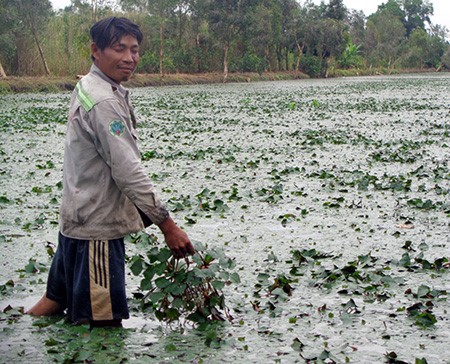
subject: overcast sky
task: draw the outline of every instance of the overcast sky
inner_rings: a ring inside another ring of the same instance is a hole
[[[434,11],[434,15],[432,18],[432,23],[446,26],[450,31],[450,0],[432,0],[431,2],[433,5]],[[375,12],[380,4],[387,2],[387,0],[344,0],[344,4],[350,9],[362,10],[366,16],[367,16]],[[52,4],[55,9],[60,9],[71,4],[71,0],[51,0]],[[315,3],[320,4],[321,0],[314,0]],[[302,0],[299,2],[304,3],[304,1]],[[328,0],[324,1],[328,4]]]

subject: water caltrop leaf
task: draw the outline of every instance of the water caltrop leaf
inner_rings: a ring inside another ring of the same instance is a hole
[[[292,343],[291,345],[292,349],[298,352],[302,352],[305,345],[297,338],[294,338]]]
[[[195,250],[199,251],[203,251],[206,250],[206,245],[201,242],[197,241],[193,241],[192,243],[195,249]]]
[[[160,277],[155,280],[155,285],[159,288],[164,288],[168,287],[171,283],[167,278],[163,277]]]
[[[415,322],[418,326],[425,327],[429,327],[433,325],[437,322],[435,315],[430,312],[426,311],[415,315],[414,314]]]
[[[182,295],[186,288],[186,286],[185,284],[181,284],[173,283],[169,285],[168,285],[166,289],[167,292],[175,296],[177,296]],[[160,286],[159,288],[161,288]]]
[[[216,280],[214,281],[211,282],[211,283],[214,288],[218,290],[222,290],[224,287],[225,286],[225,282]]]
[[[419,298],[423,298],[427,296],[430,292],[430,288],[429,287],[425,285],[420,285],[418,289],[417,296]]]
[[[232,283],[239,284],[241,282],[240,277],[238,273],[235,272],[230,275],[230,280]]]
[[[149,297],[150,301],[156,304],[162,299],[165,297],[164,293],[162,292],[158,291],[150,294]]]
[[[136,276],[140,274],[143,269],[143,265],[142,258],[141,256],[134,256],[131,261],[130,271]]]
[[[157,260],[159,260],[161,262],[165,262],[170,258],[172,254],[170,250],[167,248],[162,248],[157,255]]]
[[[428,364],[427,360],[424,358],[416,358],[415,360],[415,364]]]

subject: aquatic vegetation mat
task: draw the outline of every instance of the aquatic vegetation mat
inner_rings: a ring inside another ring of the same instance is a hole
[[[449,280],[450,258],[450,77],[446,74],[430,74],[319,80],[309,80],[133,89],[133,100],[139,119],[139,141],[144,166],[175,220],[186,230],[193,241],[203,242],[198,256],[188,263],[172,264],[160,232],[152,226],[144,232],[127,237],[127,287],[131,316],[122,330],[101,330],[70,326],[62,319],[34,319],[22,314],[20,307],[29,307],[45,290],[46,277],[57,239],[65,122],[70,93],[6,95],[0,98],[0,130],[3,134],[0,149],[0,239],[2,262],[0,269],[0,338],[3,361],[16,362],[108,362],[241,363],[447,363],[450,356]],[[186,279],[191,283],[207,282],[205,301],[184,306],[190,299],[182,294],[188,286]]]

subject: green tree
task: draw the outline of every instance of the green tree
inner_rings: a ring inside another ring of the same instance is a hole
[[[430,24],[431,22],[430,18],[433,14],[433,5],[429,1],[425,0],[402,0],[402,3],[405,15],[403,22],[406,29],[406,33],[408,37],[416,29],[420,29],[425,30],[425,24]]]
[[[362,11],[351,10],[348,15],[348,21],[350,37],[353,43],[360,46],[362,48],[364,44],[365,35],[366,29],[365,30],[366,22],[366,17]]]
[[[148,13],[148,0],[118,0],[120,7],[126,12]]]
[[[437,36],[428,34],[424,29],[416,28],[411,34],[408,40],[406,48],[408,50],[405,57],[404,65],[405,67],[430,68],[438,68],[441,64],[441,60],[445,50],[445,45],[444,40]]]
[[[203,72],[215,67],[212,66],[216,57],[217,50],[214,46],[213,34],[211,33],[207,15],[210,4],[208,0],[190,0],[189,6],[190,12],[190,24],[193,41],[193,60],[194,64],[192,68],[197,72]]]
[[[380,4],[378,8],[377,12],[372,15],[375,15],[380,13],[389,14],[393,16],[396,17],[403,22],[406,16],[406,15],[402,7],[402,1],[404,0],[389,0],[385,3]]]
[[[328,68],[330,65],[332,60],[340,56],[344,50],[349,40],[349,34],[347,30],[347,25],[342,21],[329,18],[325,18],[308,25],[308,31],[305,36],[305,42],[308,53],[320,58],[324,61],[325,66],[323,69],[323,75],[328,76]]]
[[[52,56],[48,58],[48,62],[53,74],[58,75],[77,75],[84,74],[88,71],[91,64],[90,55],[90,41],[89,30],[92,24],[91,13],[75,14],[69,9],[65,9],[51,18],[47,26],[47,34],[52,35],[47,37],[46,42],[46,47],[47,53]]]
[[[282,21],[280,49],[279,54],[284,56],[284,70],[291,70],[289,59],[290,54],[297,48],[298,32],[298,20],[300,15],[298,3],[294,0],[281,0],[280,3],[281,7]]]
[[[178,3],[178,0],[149,0],[148,7],[151,16],[158,20],[159,27],[159,66],[160,76],[164,78],[165,72],[165,36],[166,24],[169,23],[175,9]]]
[[[240,0],[208,0],[207,14],[206,14],[210,28],[212,34],[223,50],[223,81],[226,82],[228,76],[229,66],[229,53],[231,45],[237,40],[237,36],[241,30],[242,25],[241,2]]]
[[[81,14],[90,14],[92,24],[99,20],[101,18],[109,14],[115,6],[117,0],[71,0],[71,5],[65,10],[70,11]]]
[[[0,77],[6,77],[6,73],[3,64],[8,65],[11,70],[14,61],[15,55],[17,51],[15,43],[14,43],[12,34],[17,26],[17,19],[16,8],[9,6],[9,0],[0,0]]]
[[[425,29],[425,24],[431,24],[430,18],[433,14],[433,5],[427,0],[389,0],[385,3],[381,4],[375,14],[382,12],[386,14],[390,14],[401,20],[406,30],[406,34],[408,37],[415,28]]]
[[[301,59],[303,55],[306,44],[305,36],[308,23],[310,19],[308,13],[308,9],[305,7],[299,7],[296,15],[295,26],[294,24],[295,30],[295,45],[297,50],[296,71],[300,72],[300,67]]]
[[[343,3],[343,0],[329,0],[329,3],[326,5],[324,14],[322,15],[327,18],[343,21],[346,20],[347,16],[347,9]]]
[[[174,19],[172,24],[176,25],[172,27],[176,31],[174,35],[175,39],[172,43],[173,45],[172,54],[177,72],[182,71],[192,71],[192,61],[194,57],[192,50],[193,40],[193,35],[190,24],[190,2],[187,0],[179,0],[173,13]]]
[[[16,4],[18,5],[19,15],[29,29],[33,37],[45,70],[46,74],[50,76],[50,73],[42,46],[41,45],[41,38],[45,29],[45,27],[52,13],[52,7],[49,0],[21,0]]]
[[[401,20],[386,9],[383,10],[379,11],[369,17],[367,23],[367,29],[365,46],[366,52],[368,58],[369,64],[377,66],[386,66],[390,73],[402,56],[402,48],[406,40],[406,30]]]
[[[241,46],[243,54],[242,58],[247,61],[242,63],[240,67],[243,71],[245,66],[245,71],[256,71],[260,72],[264,71],[267,67],[271,70],[273,69],[271,56],[272,51],[275,47],[275,40],[278,39],[281,29],[281,14],[273,8],[272,0],[264,0],[264,1],[252,3],[248,2],[244,13],[245,15],[244,23],[246,26],[242,28],[241,37]]]
[[[448,44],[446,44],[446,48],[443,55],[441,59],[442,65],[442,66],[448,70],[450,70],[450,45]]]
[[[32,42],[35,45],[46,74],[50,76],[50,70],[47,63],[43,47],[44,34],[46,29],[46,25],[52,14],[52,7],[49,0],[10,0],[4,1],[0,7],[2,11],[2,24],[0,28],[3,28],[3,34],[14,39],[14,47],[10,47],[15,51],[15,67],[18,71],[23,63],[27,62],[25,55],[30,53],[30,46]],[[8,29],[8,25],[12,27]]]

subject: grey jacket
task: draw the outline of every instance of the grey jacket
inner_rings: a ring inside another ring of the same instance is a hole
[[[104,240],[120,238],[144,228],[143,213],[144,219],[160,225],[169,215],[156,194],[147,174],[141,166],[140,153],[137,146],[136,121],[133,110],[130,105],[127,90],[114,82],[93,65],[89,73],[79,81],[72,95],[69,114],[64,157],[62,203],[60,209],[60,225],[61,233],[69,238]]]

